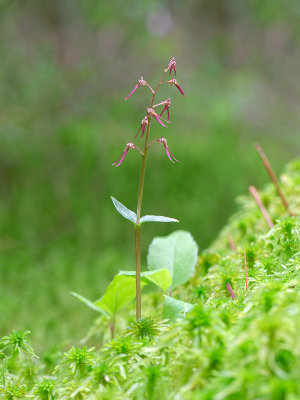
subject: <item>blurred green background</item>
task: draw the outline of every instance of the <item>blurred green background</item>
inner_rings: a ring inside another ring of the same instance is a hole
[[[125,99],[141,75],[154,87],[172,56],[176,57],[178,81],[187,94],[186,99],[173,87],[163,88],[158,99],[172,97],[171,124],[167,130],[155,123],[152,130],[153,137],[166,136],[171,150],[181,162],[175,165],[170,163],[160,145],[151,147],[146,176],[143,212],[170,216],[180,219],[180,225],[148,224],[143,229],[143,264],[149,243],[155,235],[165,235],[178,228],[191,231],[202,250],[208,245],[235,209],[235,196],[246,192],[250,183],[259,187],[268,179],[252,145],[258,140],[271,160],[277,174],[288,160],[299,155],[300,43],[300,1],[262,0],[187,0],[183,1],[139,0],[0,0],[0,308],[0,335],[14,328],[32,329],[34,347],[42,349],[64,339],[79,340],[87,331],[95,314],[69,295],[69,291],[75,291],[91,299],[98,299],[111,278],[119,269],[134,268],[133,227],[114,210],[110,198],[111,194],[130,208],[135,210],[140,165],[138,155],[131,151],[120,168],[111,165],[122,153],[125,143],[135,135],[150,99],[147,89],[139,89],[126,103]]]

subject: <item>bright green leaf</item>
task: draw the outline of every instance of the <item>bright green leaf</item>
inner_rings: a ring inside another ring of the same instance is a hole
[[[146,283],[152,283],[159,287],[164,291],[168,289],[171,285],[172,281],[172,277],[168,269],[164,268],[161,269],[152,271],[141,272],[141,280]],[[119,275],[135,276],[137,272],[133,271],[120,271]]]
[[[191,311],[191,310],[194,306],[193,304],[178,300],[168,296],[165,296],[163,311],[163,318],[169,320],[169,322],[173,322],[180,318],[184,318],[187,312]]]
[[[92,309],[105,315],[108,315],[108,313],[104,310],[97,306],[93,302],[78,294],[74,292],[70,292],[73,296],[77,298],[85,304]]]
[[[111,195],[111,198],[116,209],[123,217],[129,220],[135,224],[136,224],[137,214],[130,210],[125,206],[113,197]]]
[[[193,274],[197,259],[198,247],[191,234],[185,231],[176,231],[165,237],[155,237],[149,247],[147,261],[149,270],[154,270],[163,268],[167,268],[170,272],[172,276],[172,288],[174,288],[181,284],[185,283]]]
[[[94,302],[94,304],[107,312],[111,315],[114,315],[133,301],[136,295],[136,282],[134,276],[122,275],[116,275],[112,281],[106,289],[104,295],[98,300]],[[141,281],[141,287],[145,286],[146,282]]]

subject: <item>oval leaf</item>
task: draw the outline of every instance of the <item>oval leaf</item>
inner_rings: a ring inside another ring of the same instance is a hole
[[[159,287],[163,290],[167,290],[170,286],[172,282],[172,277],[168,269],[166,268],[162,268],[162,269],[151,271],[142,272],[141,275],[141,280],[146,283],[152,283]],[[137,275],[135,271],[120,271],[119,274],[122,275],[133,276]]]
[[[125,206],[113,197],[111,195],[111,198],[116,209],[123,217],[129,220],[135,224],[136,224],[137,214],[130,210]]]
[[[114,315],[133,301],[136,295],[136,284],[134,276],[124,275],[119,274],[114,277],[112,281],[106,289],[104,295],[98,300],[93,303],[97,306],[109,313],[110,315]],[[146,282],[141,281],[141,287],[145,286]]]
[[[179,220],[173,218],[161,216],[151,215],[145,215],[147,216],[143,216],[140,220],[140,224],[141,224],[145,222],[179,222]]]
[[[168,296],[165,296],[165,298],[163,310],[163,319],[167,319],[170,321],[168,322],[173,322],[177,320],[178,319],[184,318],[187,312],[191,311],[194,306],[193,304],[178,300]]]
[[[172,276],[172,289],[186,282],[193,274],[197,260],[198,246],[190,233],[185,231],[176,231],[165,237],[155,237],[149,247],[147,261],[149,270],[154,270],[163,268],[167,268],[170,272]]]

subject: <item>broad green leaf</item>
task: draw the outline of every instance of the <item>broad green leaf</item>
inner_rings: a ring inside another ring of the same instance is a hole
[[[113,197],[111,195],[111,198],[116,209],[123,217],[129,220],[135,224],[136,224],[137,214],[130,210],[125,206]]]
[[[94,310],[103,314],[107,316],[108,315],[107,311],[104,310],[100,308],[101,307],[95,305],[95,303],[78,294],[74,292],[70,292],[73,296],[77,298],[84,303],[89,307]]]
[[[186,282],[193,274],[197,259],[198,247],[191,234],[186,231],[176,231],[165,237],[155,237],[149,247],[147,261],[149,270],[154,270],[163,268],[167,268],[170,272],[172,276],[172,289]]]
[[[173,218],[161,216],[151,215],[145,215],[147,216],[143,216],[140,220],[140,224],[144,223],[145,222],[179,222],[178,220]]]
[[[169,322],[173,322],[180,318],[184,318],[187,312],[191,311],[191,310],[194,306],[193,304],[178,300],[171,297],[165,295],[164,305],[163,310],[163,318],[169,320]]]
[[[163,290],[167,290],[170,286],[172,282],[172,277],[168,269],[164,268],[161,269],[153,271],[151,271],[141,272],[141,280],[146,283],[152,283],[159,287]],[[119,274],[122,275],[133,276],[137,275],[135,271],[120,271]]]
[[[110,315],[114,315],[133,301],[136,295],[136,284],[134,276],[122,275],[116,275],[112,281],[106,289],[104,295],[98,300],[94,302],[95,305],[109,313]],[[142,281],[141,285],[142,289],[147,283]]]

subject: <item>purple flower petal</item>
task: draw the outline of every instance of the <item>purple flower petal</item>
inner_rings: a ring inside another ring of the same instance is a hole
[[[180,84],[175,84],[175,85],[182,95],[185,96],[185,93],[184,92],[179,85]]]
[[[156,114],[152,114],[157,121],[164,127],[165,127],[167,126],[163,124],[163,123],[157,114],[155,113]]]
[[[126,155],[129,149],[129,147],[126,147],[118,163],[118,161],[117,161],[111,165],[114,165],[116,166],[114,167],[117,167],[123,162]],[[115,164],[118,164],[116,165]]]
[[[126,100],[136,91],[139,85],[140,84],[136,84],[133,90],[132,91],[125,99]]]

